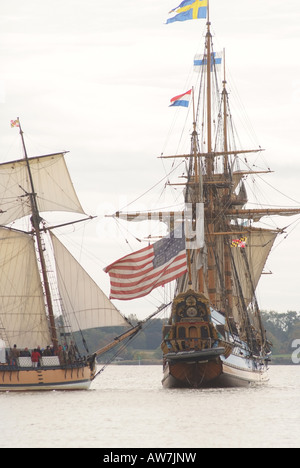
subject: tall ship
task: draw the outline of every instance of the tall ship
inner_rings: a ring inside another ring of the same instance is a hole
[[[167,388],[186,387],[190,388],[240,386],[263,383],[268,380],[268,363],[270,359],[271,347],[266,335],[256,294],[256,290],[267,260],[276,239],[283,230],[266,228],[260,221],[273,216],[291,216],[300,214],[300,208],[249,208],[245,179],[272,171],[255,170],[248,160],[263,151],[260,147],[244,149],[239,146],[231,113],[226,77],[225,52],[219,53],[214,50],[208,1],[185,0],[171,12],[172,16],[166,23],[206,18],[206,30],[203,54],[195,56],[194,66],[197,71],[198,85],[171,100],[171,105],[193,108],[193,127],[189,153],[162,157],[174,162],[180,159],[185,161],[185,172],[176,186],[182,186],[183,208],[174,211],[118,212],[113,216],[130,222],[149,220],[160,221],[168,225],[168,236],[115,262],[106,269],[111,278],[111,299],[130,300],[149,294],[154,288],[176,280],[175,294],[172,301],[170,317],[163,329],[162,351],[163,355],[163,386]],[[241,169],[241,160],[247,167]]]
[[[11,126],[19,128],[25,156],[21,159],[0,164],[0,376],[0,391],[81,390],[88,389],[97,374],[96,358],[139,331],[141,324],[133,328],[127,320],[116,308],[56,235],[54,231],[64,226],[88,220],[75,191],[67,167],[64,152],[33,157],[28,157],[20,120],[11,121]],[[90,353],[84,332],[90,328],[121,327],[122,334],[95,352]],[[42,215],[50,212],[78,213],[82,218],[56,225],[48,224]]]

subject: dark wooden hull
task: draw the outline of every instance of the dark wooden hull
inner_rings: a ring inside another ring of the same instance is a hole
[[[215,361],[207,362],[196,362],[192,363],[180,362],[169,362],[164,365],[164,375],[162,383],[165,388],[201,388],[207,386],[221,375],[222,371],[222,364],[219,358]]]
[[[255,369],[254,363],[248,360],[241,360],[238,364],[229,357],[228,359],[220,358],[211,361],[203,362],[171,362],[165,362],[164,367],[164,374],[162,382],[164,388],[215,388],[238,387],[247,387],[254,385],[266,383],[268,380],[267,368],[265,366]]]

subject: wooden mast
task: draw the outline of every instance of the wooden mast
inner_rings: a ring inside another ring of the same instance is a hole
[[[209,5],[208,1],[207,12],[207,30],[206,37],[207,69],[207,152],[208,154],[206,160],[207,172],[207,176],[211,177],[213,173],[213,158],[211,157],[212,149],[212,124],[211,101],[211,40],[212,36],[210,30]]]
[[[231,255],[229,243],[226,236],[224,236],[224,256],[225,290],[225,311],[228,320],[231,316],[233,305],[232,277]],[[223,80],[223,88],[222,92],[223,104],[223,129],[224,151],[224,160],[223,164],[224,176],[226,180],[229,176],[228,153],[228,142],[227,119],[227,101],[228,95],[226,87],[226,73],[225,52],[225,48],[223,51],[223,56],[224,66],[223,71],[224,75]],[[224,191],[225,197],[230,197],[230,190],[227,186]],[[229,223],[227,220],[226,225],[226,230],[229,230]]]
[[[52,300],[46,265],[43,248],[40,228],[41,216],[40,218],[37,202],[37,195],[35,192],[33,180],[30,165],[20,121],[18,117],[18,119],[20,132],[28,173],[30,183],[31,193],[27,194],[30,200],[32,213],[31,221],[36,237],[39,256],[41,266],[41,270],[43,279],[43,283],[46,299],[46,303],[48,311],[48,315],[50,324],[50,330],[51,338],[55,351],[58,347],[58,342]]]
[[[203,182],[202,171],[200,165],[200,161],[198,157],[198,143],[197,122],[195,108],[195,104],[194,87],[192,88],[193,104],[193,122],[192,145],[192,155],[194,158],[194,175],[193,173],[194,180],[185,184],[188,188],[190,183],[194,189],[194,194],[191,201],[192,203],[192,228],[193,232],[197,231],[197,223],[202,222],[198,217],[197,206],[198,203],[203,204]],[[203,266],[198,271],[198,289],[200,293],[204,293],[205,290],[204,285],[204,277]],[[190,288],[193,284],[192,277],[192,264],[191,252],[190,250],[187,251],[189,283]]]
[[[208,2],[207,9],[207,31],[206,35],[207,73],[207,145],[206,168],[206,180],[213,180],[214,166],[214,158],[212,155],[212,127],[211,84],[211,52],[212,54],[211,40],[212,36],[210,30],[209,0]],[[207,222],[208,240],[208,270],[207,274],[208,278],[208,292],[211,303],[216,307],[216,278],[215,271],[216,267],[215,263],[213,234],[215,229],[214,224],[214,213],[215,209],[214,202],[214,190],[212,186],[208,186],[207,198],[208,208],[208,218]]]
[[[223,128],[224,150],[224,172],[227,176],[228,172],[228,143],[227,122],[227,97],[228,95],[226,87],[226,72],[225,53],[225,49],[223,49],[223,56],[224,66],[223,71],[224,75],[223,82],[223,88],[222,92],[223,102]]]
[[[192,230],[196,232],[196,223],[198,222],[196,212],[197,214],[197,202],[200,196],[201,198],[201,194],[202,188],[199,184],[200,182],[200,171],[198,171],[197,144],[197,140],[198,134],[197,136],[196,121],[195,105],[194,92],[194,86],[192,89],[193,113],[193,122],[192,145],[192,153],[194,157],[194,188],[195,192],[191,200],[192,204]],[[188,270],[188,275],[189,279],[188,284],[191,288],[193,283],[192,280],[192,267],[191,250],[189,249],[187,250]]]
[[[202,222],[197,218],[197,204],[198,202],[202,204],[204,203],[203,194],[203,183],[202,170],[200,166],[200,160],[198,157],[198,140],[197,125],[195,108],[194,95],[194,87],[193,89],[193,140],[192,138],[193,143],[192,147],[194,159],[194,178],[195,196],[196,202],[193,206],[193,230],[196,231],[198,222]],[[198,271],[198,290],[201,294],[205,292],[204,281],[204,276],[203,265]],[[189,284],[192,284],[192,279],[190,276]],[[191,271],[191,265],[190,268]]]

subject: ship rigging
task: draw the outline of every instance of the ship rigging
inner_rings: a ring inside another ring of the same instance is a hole
[[[195,91],[194,87],[171,100],[171,106],[192,106],[193,127],[189,154],[161,155],[161,159],[184,160],[186,169],[183,182],[172,184],[183,188],[183,208],[171,211],[116,212],[113,216],[131,223],[148,220],[166,223],[169,234],[169,243],[164,238],[153,244],[150,261],[150,249],[146,248],[117,261],[105,269],[111,276],[111,299],[130,300],[147,294],[155,288],[176,279],[176,287],[169,321],[163,330],[164,386],[170,387],[185,386],[190,387],[238,385],[265,382],[267,378],[267,369],[271,350],[262,321],[256,291],[267,260],[276,239],[283,229],[266,227],[259,222],[273,216],[292,216],[300,214],[300,208],[249,207],[249,198],[245,180],[249,176],[254,177],[272,171],[249,167],[247,159],[264,151],[261,147],[243,149],[236,135],[230,108],[224,52],[220,54],[214,51],[208,0],[197,2],[185,0],[173,12],[177,13],[169,23],[207,17],[204,52],[193,61],[199,72],[199,90]],[[175,239],[185,237],[186,270],[182,258],[182,246]],[[222,66],[221,87],[217,71]],[[157,262],[164,254],[165,262]],[[246,167],[241,170],[241,160]]]

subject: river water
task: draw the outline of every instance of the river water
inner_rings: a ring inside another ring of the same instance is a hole
[[[300,365],[292,366],[273,366],[270,370],[270,382],[266,386],[246,389],[182,390],[166,390],[161,387],[162,370],[160,366],[110,366],[95,380],[90,391],[30,393],[19,394],[9,393],[0,393],[0,448],[62,448],[189,448],[258,447],[273,448],[277,447],[292,448],[300,446]]]

